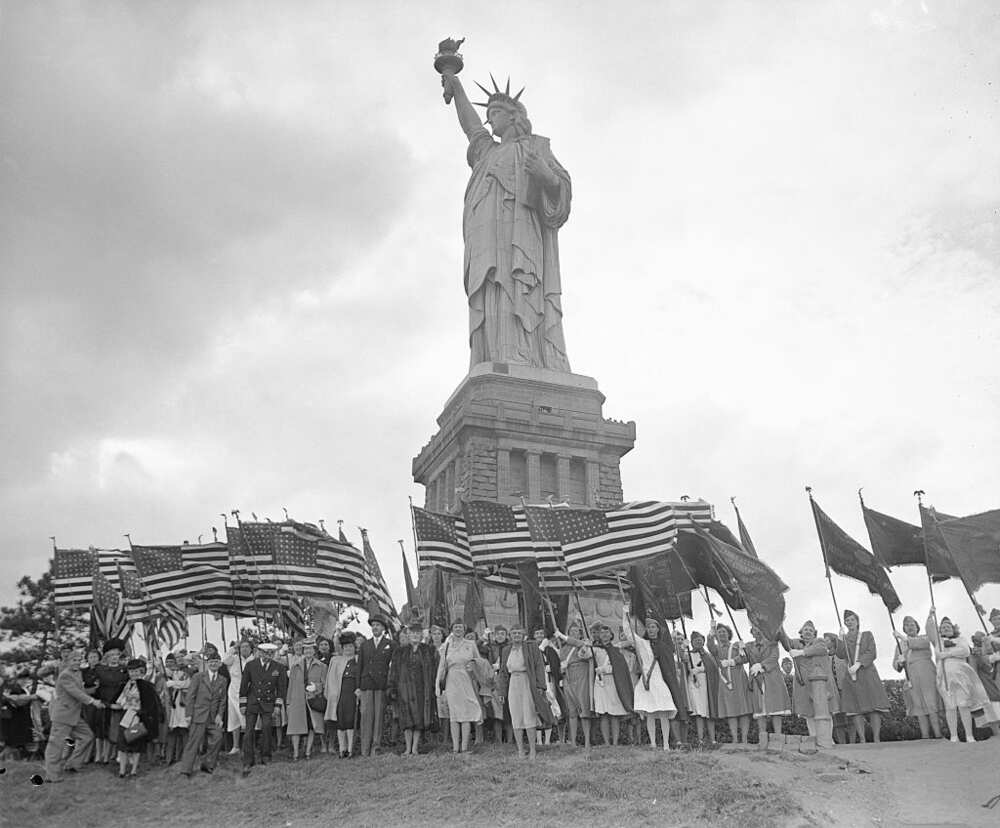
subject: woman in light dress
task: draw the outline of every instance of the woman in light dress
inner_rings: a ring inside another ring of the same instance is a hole
[[[591,746],[590,735],[590,721],[593,709],[593,692],[595,680],[595,664],[592,648],[583,640],[584,628],[580,623],[574,622],[569,626],[566,635],[556,630],[556,637],[563,642],[560,651],[561,669],[563,676],[563,696],[565,703],[565,713],[568,724],[568,743],[575,748],[577,742],[577,732],[582,730],[585,748],[589,750]]]
[[[669,751],[669,729],[670,721],[676,714],[676,708],[671,692],[664,679],[659,661],[655,658],[651,643],[645,636],[645,629],[639,629],[640,621],[631,622],[627,609],[623,609],[623,624],[630,642],[635,649],[639,674],[634,687],[633,708],[645,721],[651,749],[656,749],[656,738],[657,722],[659,722],[664,751]],[[643,632],[643,636],[635,635],[637,630]],[[648,623],[659,623],[649,618]]]
[[[544,657],[534,642],[526,640],[526,630],[515,626],[510,629],[511,647],[502,655],[497,682],[497,692],[500,700],[508,705],[519,758],[525,756],[525,741],[528,749],[527,754],[531,760],[536,757],[536,731],[539,725],[544,728],[553,726],[553,718],[546,692],[547,688]]]
[[[604,744],[618,746],[620,739],[620,723],[633,712],[634,687],[630,669],[620,649],[615,645],[613,632],[608,625],[598,624],[591,630],[596,642],[593,648],[595,660],[594,711],[600,718],[600,728]]]
[[[690,638],[690,668],[688,672],[688,697],[690,708],[690,715],[695,718],[697,737],[700,743],[704,741],[706,726],[709,743],[716,744],[716,720],[718,716],[718,686],[720,675],[718,665],[711,653],[706,648],[706,639],[700,632],[692,631]]]
[[[238,646],[231,647],[223,661],[230,674],[230,680],[227,691],[228,722],[227,727],[232,736],[233,745],[228,755],[239,755],[241,751],[241,735],[245,726],[245,717],[240,713],[239,694],[243,668],[246,662],[253,658],[253,644],[247,640],[241,640]]]
[[[958,722],[960,718],[965,731],[965,743],[975,742],[971,711],[986,708],[990,701],[976,672],[966,661],[971,652],[968,641],[960,634],[957,626],[952,623],[948,617],[943,617],[938,625],[933,608],[927,620],[926,628],[934,650],[937,663],[937,685],[940,696],[944,704],[951,742],[958,743]]]
[[[902,631],[893,633],[899,644],[892,663],[897,671],[905,673],[905,698],[907,714],[917,719],[922,739],[929,739],[932,731],[935,739],[942,736],[939,714],[941,703],[937,688],[937,672],[928,635],[920,635],[919,623],[911,616],[906,616],[902,623]]]
[[[470,674],[475,668],[475,660],[478,656],[478,651],[474,642],[465,639],[465,624],[461,621],[455,621],[451,628],[451,634],[442,645],[436,680],[436,694],[446,696],[450,722],[453,754],[468,753],[472,723],[482,723],[482,710],[477,692]]]

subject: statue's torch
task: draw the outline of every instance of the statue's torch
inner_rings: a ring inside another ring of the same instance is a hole
[[[457,51],[465,39],[455,40],[451,38],[447,38],[439,43],[438,51],[434,59],[434,68],[441,74],[457,75],[464,67],[464,61],[462,55]],[[445,104],[450,104],[452,97],[451,90],[443,92]]]

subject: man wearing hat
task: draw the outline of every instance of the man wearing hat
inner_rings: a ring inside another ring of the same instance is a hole
[[[358,657],[359,679],[359,688],[356,693],[360,699],[361,737],[361,756],[371,756],[373,751],[381,742],[385,690],[387,689],[389,668],[394,648],[394,643],[391,637],[386,634],[387,622],[383,616],[373,616],[368,620],[374,637],[361,643]]]
[[[223,736],[223,713],[228,702],[228,680],[221,672],[221,658],[217,650],[207,651],[203,670],[193,675],[188,689],[186,702],[190,720],[188,735],[178,771],[188,777],[192,774],[203,742],[207,739],[206,751],[201,764],[201,770],[210,774],[214,772]]]
[[[275,707],[284,704],[288,681],[287,668],[272,659],[278,646],[265,642],[258,646],[259,656],[246,663],[242,675],[239,698],[240,711],[244,716],[246,725],[243,743],[243,774],[247,776],[255,762],[254,731],[259,717],[261,724],[261,764],[266,764],[271,757],[273,732],[272,717]]]
[[[84,706],[92,706],[100,710],[104,705],[100,700],[91,696],[84,690],[80,666],[82,655],[77,649],[64,658],[63,668],[58,676],[53,697],[50,703],[51,728],[44,758],[47,782],[61,782],[63,769],[72,772],[79,770],[90,750],[93,740],[93,731],[82,718],[81,711]],[[72,755],[67,762],[64,758],[64,750],[69,744],[73,745]]]

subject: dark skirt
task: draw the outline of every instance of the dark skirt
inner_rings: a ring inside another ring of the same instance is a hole
[[[341,689],[337,707],[337,730],[351,730],[356,729],[357,719],[357,700],[355,693],[357,686],[357,677],[344,676],[342,680]]]

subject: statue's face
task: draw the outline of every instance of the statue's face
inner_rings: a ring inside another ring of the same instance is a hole
[[[514,123],[513,114],[506,107],[498,106],[491,106],[487,112],[487,120],[494,134],[501,138]]]

